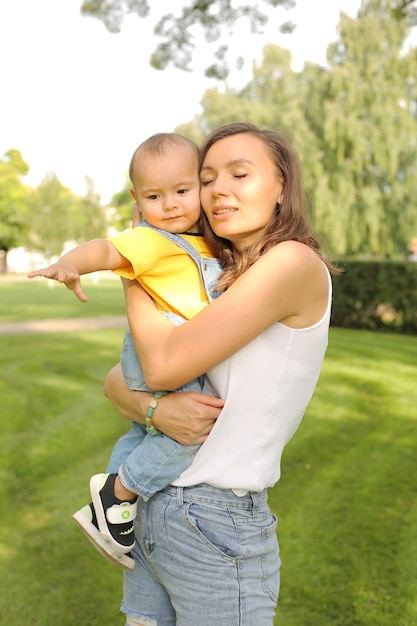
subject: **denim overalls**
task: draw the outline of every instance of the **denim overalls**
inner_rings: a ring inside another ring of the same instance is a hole
[[[140,495],[146,500],[176,479],[191,463],[199,447],[198,445],[184,446],[162,434],[155,436],[148,435],[144,425],[132,421],[130,430],[118,440],[113,449],[107,471],[113,473],[118,472],[123,485],[130,490]],[[215,289],[221,267],[219,261],[213,258],[203,258],[190,243],[178,235],[152,227],[145,221],[139,227],[151,228],[178,245],[188,253],[197,265],[204,288],[210,302],[220,294]],[[150,391],[145,384],[141,367],[136,354],[129,329],[125,335],[121,357],[121,361],[124,377],[129,390]],[[204,375],[181,387],[176,391],[193,391],[213,395],[212,389]],[[187,320],[176,314],[166,311],[164,315],[177,326]]]

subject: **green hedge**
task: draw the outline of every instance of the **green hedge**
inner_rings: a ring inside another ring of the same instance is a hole
[[[339,327],[395,332],[406,334],[417,334],[417,263],[409,261],[398,262],[388,261],[341,261],[338,266],[344,269],[343,273],[333,278],[334,294],[332,310],[332,326]]]

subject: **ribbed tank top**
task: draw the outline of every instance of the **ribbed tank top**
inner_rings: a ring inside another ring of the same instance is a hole
[[[210,434],[198,451],[191,465],[173,484],[177,486],[190,486],[204,483],[225,489],[231,489],[238,495],[243,495],[248,491],[259,491],[272,486],[279,480],[281,473],[281,460],[283,449],[297,429],[315,390],[328,342],[332,292],[331,277],[327,271],[329,286],[328,304],[324,317],[311,327],[296,329],[277,322],[232,356],[210,370],[207,375],[216,395],[225,399],[225,405]]]

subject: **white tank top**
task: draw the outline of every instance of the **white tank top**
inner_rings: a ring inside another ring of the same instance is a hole
[[[314,392],[319,376],[328,341],[332,293],[331,278],[328,272],[329,292],[327,309],[322,319],[311,327],[300,329],[291,328],[277,322],[235,354],[209,371],[207,375],[216,395],[226,400],[224,407],[210,434],[198,451],[191,465],[173,484],[177,486],[190,486],[204,483],[225,489],[231,489],[238,495],[243,495],[248,491],[259,491],[272,486],[279,480],[282,451],[297,429]]]

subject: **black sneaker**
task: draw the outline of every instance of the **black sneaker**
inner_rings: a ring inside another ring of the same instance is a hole
[[[114,485],[117,474],[97,474],[92,477],[90,481],[90,490],[92,498],[99,531],[103,537],[105,542],[115,550],[119,552],[126,553],[130,552],[135,546],[133,522],[136,516],[137,508],[137,495],[134,499],[127,501],[122,501],[117,498],[114,493]]]
[[[92,503],[85,506],[74,514],[73,518],[82,531],[92,544],[108,561],[121,568],[131,570],[135,567],[135,562],[130,553],[125,553],[114,549],[108,545],[98,529],[98,525],[93,504]]]

